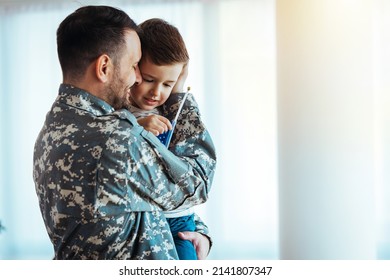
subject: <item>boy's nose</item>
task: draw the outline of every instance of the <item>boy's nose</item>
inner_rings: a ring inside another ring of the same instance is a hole
[[[153,96],[154,97],[158,97],[160,94],[160,90],[159,86],[155,86],[157,87],[153,87],[151,91],[151,92]]]

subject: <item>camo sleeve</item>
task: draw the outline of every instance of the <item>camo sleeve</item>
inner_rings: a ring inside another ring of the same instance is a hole
[[[138,125],[134,117],[129,114],[127,110],[113,112],[118,119],[118,129],[114,130],[108,138],[99,158],[97,180],[97,185],[99,208],[100,213],[104,215],[113,214],[117,211],[164,211],[176,209],[180,207],[189,207],[203,203],[207,200],[211,182],[210,176],[213,172],[205,173],[201,164],[203,160],[198,156],[209,153],[202,150],[204,144],[207,152],[211,144],[202,143],[179,156],[166,149],[155,136]],[[114,205],[120,206],[116,211]],[[127,160],[123,161],[124,155]]]
[[[216,168],[216,160],[217,160],[215,147],[211,137],[205,125],[202,121],[200,111],[193,95],[189,93],[178,119],[169,149],[174,154],[190,165],[201,177],[203,181],[208,187],[207,191],[209,191],[212,183]],[[185,93],[179,93],[177,94],[171,94],[170,98],[165,103],[162,108],[162,112],[168,119],[173,120],[180,103],[183,98]]]

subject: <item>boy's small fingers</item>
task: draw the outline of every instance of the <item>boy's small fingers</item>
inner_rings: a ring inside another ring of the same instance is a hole
[[[166,122],[164,122],[166,129],[167,130],[171,130],[172,128],[172,126],[171,121],[170,123],[167,119]]]
[[[172,129],[172,125],[170,121],[166,118],[162,116],[159,117],[161,118],[159,118],[162,123],[166,126],[166,130],[170,130]]]

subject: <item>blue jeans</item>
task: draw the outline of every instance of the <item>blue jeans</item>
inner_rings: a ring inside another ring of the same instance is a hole
[[[174,218],[167,218],[168,223],[173,237],[176,249],[180,260],[197,260],[196,251],[191,241],[181,239],[177,234],[184,231],[190,231],[194,232],[195,228],[194,215],[191,215]]]

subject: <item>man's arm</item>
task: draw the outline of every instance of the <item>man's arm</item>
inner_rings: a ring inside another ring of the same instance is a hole
[[[209,141],[210,145],[209,146],[205,145],[203,149],[195,153],[198,157],[187,158],[186,160],[192,160],[192,165],[200,164],[207,175],[209,184],[211,185],[216,166],[216,158],[215,149],[210,136],[205,126],[201,120],[200,112],[192,94],[189,94],[188,99],[185,103],[174,132],[172,141],[170,146],[170,150],[177,155],[189,154],[195,150],[196,150],[197,143],[202,143],[202,141]],[[191,241],[196,249],[197,255],[199,260],[206,259],[212,246],[212,240],[209,234],[208,228],[200,218],[195,213],[195,223],[196,227],[195,232],[184,232],[178,235],[182,238]],[[163,114],[172,120],[176,114],[179,102],[183,99],[184,93],[179,93],[177,94],[172,94],[163,107]],[[213,155],[211,158],[202,153],[208,153]]]
[[[216,153],[214,144],[209,133],[201,119],[200,111],[196,102],[192,94],[189,93],[180,114],[175,127],[169,149],[172,153],[186,162],[193,168],[199,172],[203,179],[210,188],[212,183],[216,167]],[[162,114],[169,119],[172,120],[176,114],[180,103],[186,93],[178,93],[176,94],[172,94],[162,107]]]
[[[207,200],[210,187],[215,170],[215,152],[213,144],[206,130],[201,133],[202,137],[191,137],[190,141],[191,147],[176,148],[173,154],[151,133],[139,126],[135,117],[126,110],[121,110],[113,113],[117,120],[116,128],[108,138],[100,156],[97,175],[97,192],[98,208],[101,213],[109,214],[118,211],[164,211],[176,209],[180,207],[185,208],[201,204]],[[197,106],[192,99],[187,101],[183,110],[189,111]],[[200,123],[196,119],[201,117],[197,114],[197,109],[191,115],[194,123]]]
[[[174,131],[169,149],[173,153],[187,162],[201,173],[204,179],[211,185],[216,167],[216,152],[214,144],[210,135],[205,125],[202,121],[200,111],[193,95],[189,93],[180,114]],[[186,93],[178,93],[176,94],[172,94],[162,107],[162,115],[163,115],[170,120],[174,119],[180,103]]]

